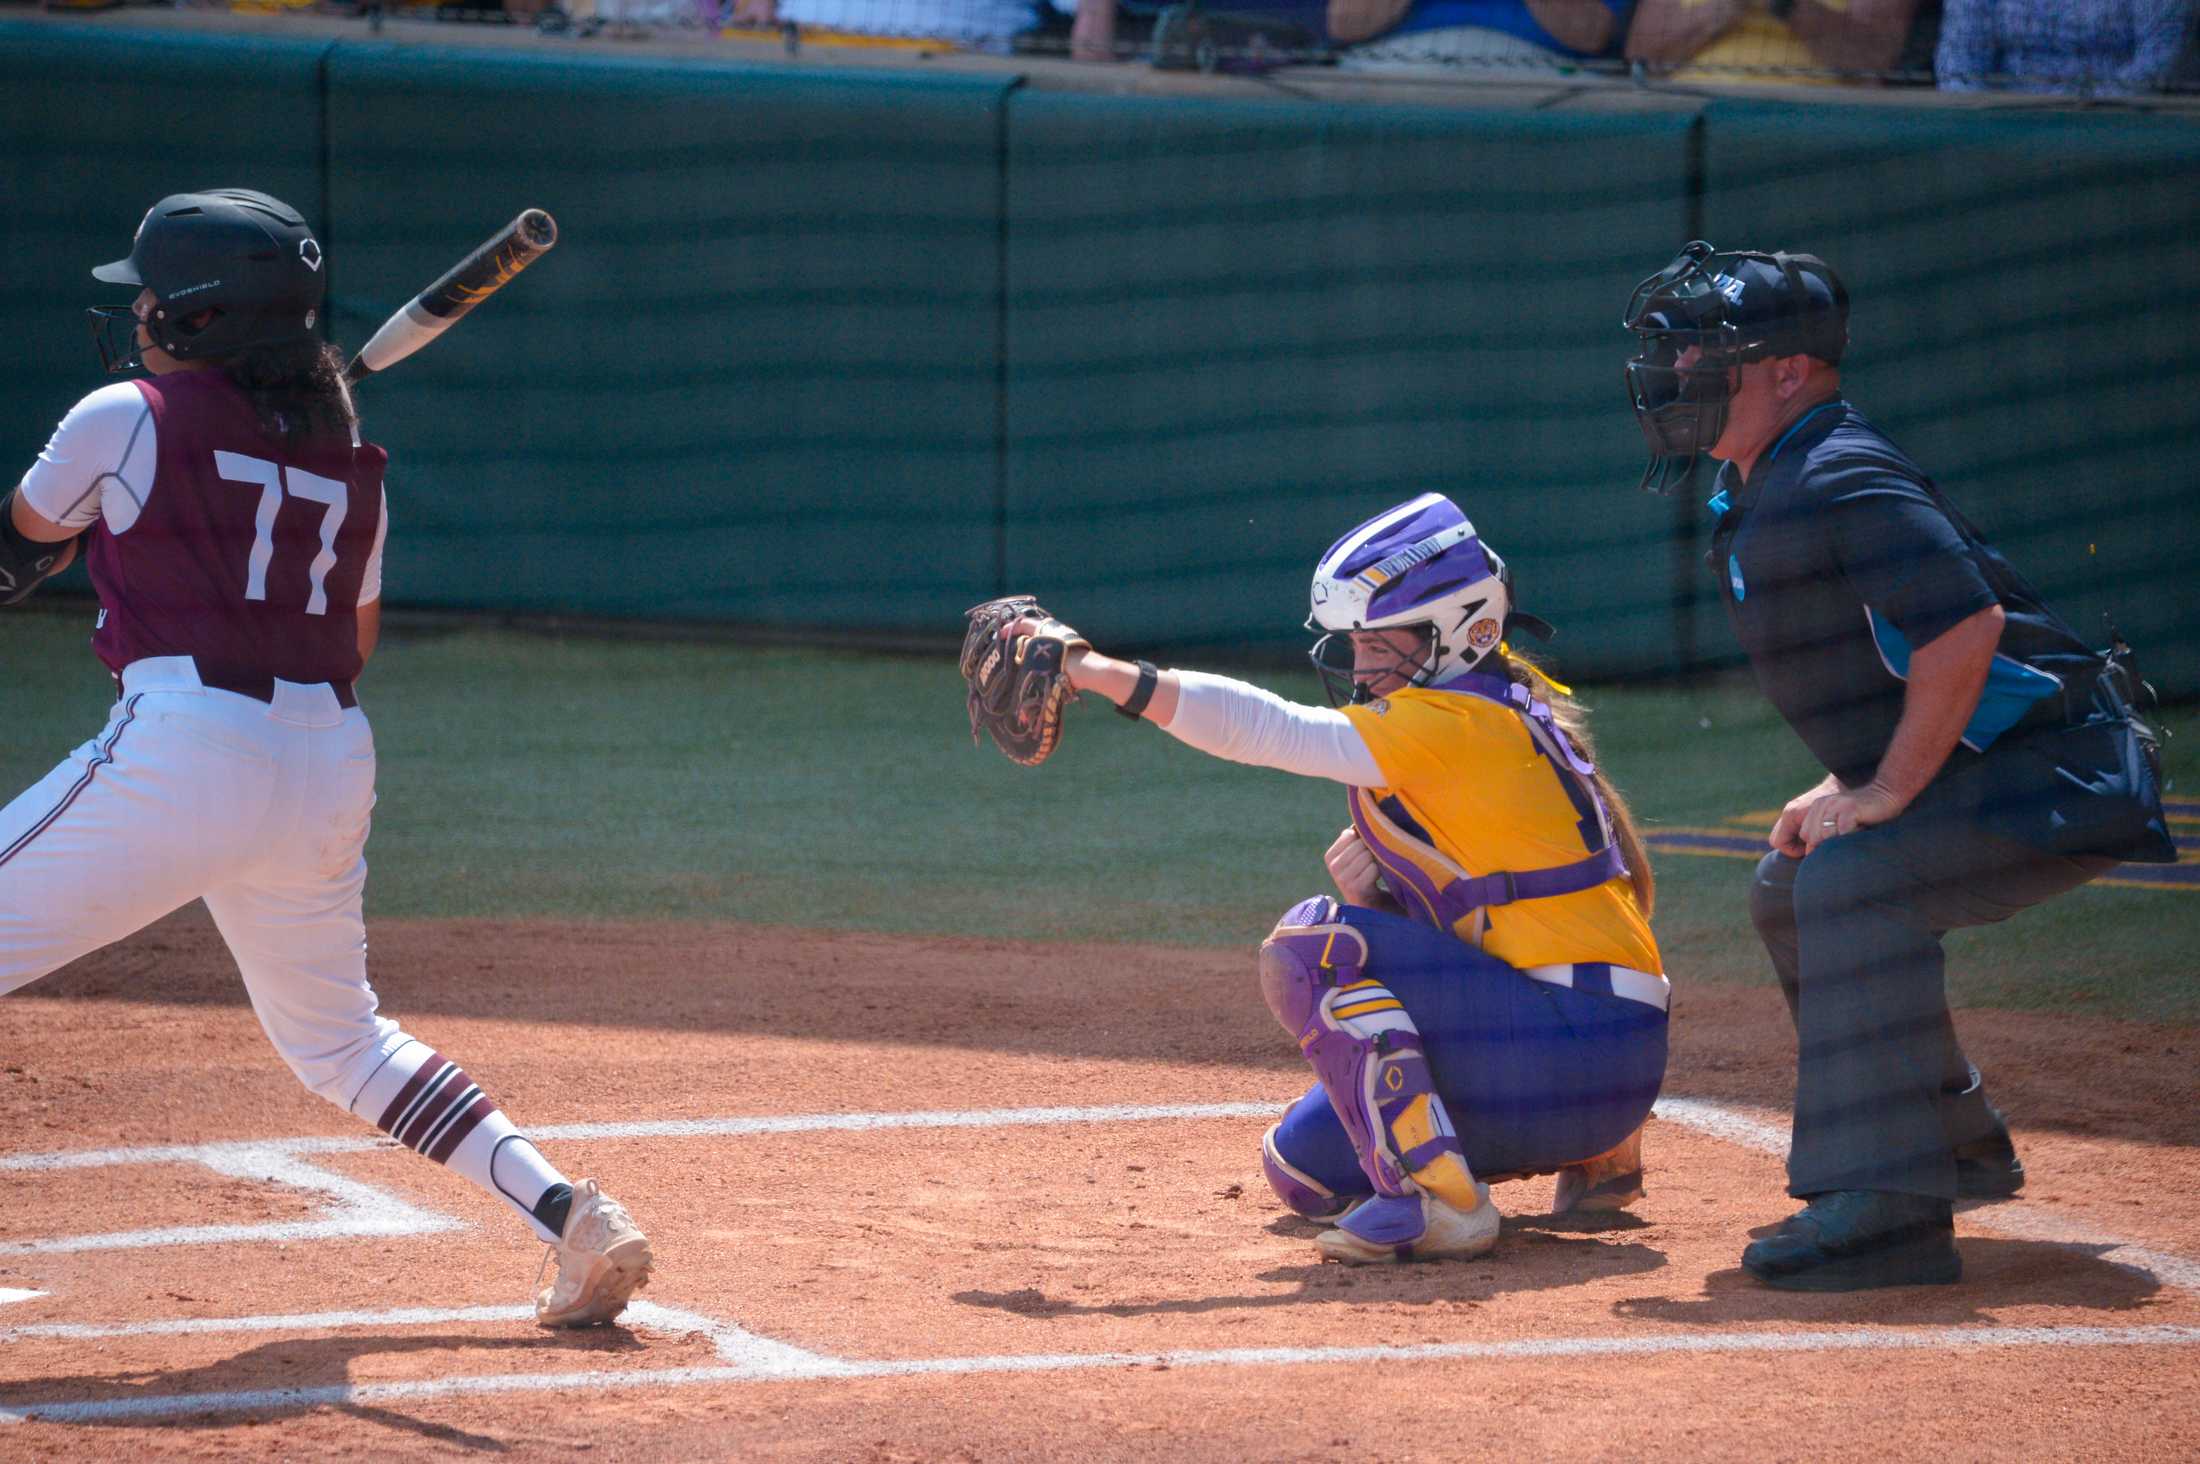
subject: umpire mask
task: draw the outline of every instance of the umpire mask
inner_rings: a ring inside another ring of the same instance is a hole
[[[1637,285],[1621,325],[1637,339],[1637,353],[1624,367],[1629,398],[1652,457],[1638,486],[1662,494],[1676,489],[1723,434],[1739,365],[1799,353],[1837,365],[1846,347],[1848,300],[1838,276],[1817,256],[1749,251],[1720,252],[1700,239],[1689,243],[1665,268]]]

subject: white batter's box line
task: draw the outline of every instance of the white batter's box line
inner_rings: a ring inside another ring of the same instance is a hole
[[[1160,1352],[1014,1355],[859,1362],[820,1358],[811,1369],[774,1370],[737,1366],[499,1375],[194,1394],[20,1403],[0,1410],[0,1425],[30,1422],[93,1423],[229,1412],[293,1410],[322,1405],[377,1405],[500,1393],[590,1393],[777,1381],[1052,1372],[1136,1368],[1337,1366],[1365,1363],[1538,1360],[1670,1354],[1835,1352],[1885,1350],[1980,1350],[2010,1347],[2188,1346],[2200,1344],[2200,1326],[2152,1325],[2129,1327],[2002,1327],[1860,1328],[1846,1331],[1659,1334],[1642,1337],[1589,1337],[1355,1347],[1214,1349]]]
[[[461,1227],[462,1222],[411,1206],[394,1195],[302,1163],[296,1155],[362,1152],[395,1146],[379,1138],[306,1137],[286,1139],[17,1155],[0,1159],[0,1170],[55,1170],[166,1162],[200,1164],[229,1175],[296,1175],[287,1182],[328,1193],[339,1201],[336,1211],[320,1219],[282,1225],[198,1227],[30,1242],[0,1242],[0,1254],[256,1240],[302,1240],[431,1233]],[[781,1134],[1276,1117],[1287,1106],[1280,1101],[775,1115],[555,1125],[530,1130],[530,1136],[549,1141],[735,1137]],[[2200,1262],[2135,1245],[2025,1201],[2008,1201],[1965,1212],[1967,1223],[1985,1231],[2092,1250],[2111,1263],[2147,1272],[2162,1284],[2200,1293]],[[1790,1134],[1783,1115],[1696,1097],[1668,1096],[1657,1100],[1657,1117],[1758,1152],[1784,1155]]]
[[[106,1151],[134,1156],[114,1163],[194,1163],[226,1177],[260,1181],[316,1195],[324,1199],[324,1212],[316,1218],[292,1221],[186,1226],[0,1242],[0,1255],[43,1254],[207,1244],[278,1242],[423,1235],[463,1228],[462,1221],[412,1205],[390,1191],[325,1170],[300,1158],[298,1140],[267,1143],[229,1143],[135,1151]],[[11,1167],[69,1168],[73,1165]],[[134,1157],[157,1153],[154,1159]]]
[[[2130,1243],[2036,1202],[2012,1199],[1960,1209],[1967,1227],[2015,1239],[2033,1240],[2095,1252],[2105,1263],[2147,1274],[2158,1284],[2200,1294],[2200,1261]],[[1702,1099],[1660,1098],[1653,1111],[1658,1118],[1761,1152],[1784,1156],[1789,1146],[1790,1124],[1775,1114]]]
[[[1011,1126],[1279,1117],[1287,1103],[1227,1102],[1177,1105],[1129,1105],[752,1116],[699,1119],[556,1125],[530,1130],[531,1135],[552,1141],[685,1137],[722,1137],[821,1132],[861,1132],[914,1128],[986,1128]]]
[[[793,1115],[755,1115],[712,1118],[553,1125],[524,1129],[530,1137],[549,1141],[673,1137],[718,1137],[837,1131],[859,1132],[904,1128],[939,1128],[1276,1117],[1289,1105],[1281,1101],[1171,1105],[1133,1105]],[[385,1149],[395,1152],[405,1147],[383,1138],[297,1137],[291,1138],[34,1153],[0,1157],[0,1172],[65,1170],[163,1163],[195,1163],[215,1167],[230,1162],[229,1155],[357,1153]]]
[[[0,1330],[0,1345],[38,1339],[79,1341],[164,1336],[276,1333],[318,1333],[369,1328],[533,1322],[533,1308],[524,1304],[449,1308],[403,1308],[258,1315],[221,1318],[186,1318],[114,1323],[35,1322]],[[701,1313],[637,1299],[626,1307],[621,1321],[634,1328],[673,1335],[700,1335],[709,1341],[720,1362],[757,1376],[832,1377],[848,1364],[762,1336]]]
[[[200,1165],[230,1177],[256,1179],[324,1195],[332,1203],[322,1216],[300,1221],[178,1227],[0,1242],[0,1256],[229,1243],[290,1242],[430,1234],[464,1227],[461,1221],[411,1205],[395,1194],[305,1163],[298,1155],[366,1152],[394,1146],[379,1138],[302,1137],[261,1141],[230,1141],[7,1156],[0,1160],[0,1171],[51,1171],[168,1163]],[[551,1126],[532,1130],[529,1137],[547,1141],[687,1137],[727,1137],[814,1132],[1182,1120],[1272,1116],[1280,1104],[1218,1103],[761,1116]]]
[[[383,1138],[295,1137],[291,1138],[209,1142],[189,1145],[164,1145],[20,1154],[0,1157],[0,1171],[49,1171],[168,1163],[204,1165],[217,1168],[231,1161],[230,1156],[257,1155],[278,1152],[289,1155],[365,1152],[381,1148],[399,1149],[404,1146]]]

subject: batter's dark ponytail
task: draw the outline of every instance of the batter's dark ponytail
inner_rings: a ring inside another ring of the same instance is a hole
[[[337,346],[314,339],[247,348],[223,362],[222,369],[250,399],[264,428],[293,448],[328,442],[343,444],[353,442],[359,420],[345,376],[346,358]]]

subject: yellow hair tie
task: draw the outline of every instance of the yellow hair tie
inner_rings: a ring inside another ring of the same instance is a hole
[[[1514,662],[1525,669],[1538,680],[1563,695],[1570,696],[1574,695],[1572,687],[1558,682],[1532,663],[1522,659]],[[1514,659],[1509,643],[1501,640],[1498,649],[1509,661]]]

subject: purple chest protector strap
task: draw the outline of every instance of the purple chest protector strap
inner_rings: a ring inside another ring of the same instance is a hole
[[[1481,911],[1521,900],[1549,898],[1591,889],[1628,873],[1622,853],[1610,834],[1611,820],[1593,781],[1594,765],[1579,755],[1546,704],[1534,698],[1528,687],[1499,676],[1468,672],[1433,688],[1504,703],[1527,721],[1532,739],[1562,780],[1572,780],[1592,811],[1604,846],[1576,862],[1533,870],[1471,875],[1436,849],[1431,841],[1385,814],[1371,792],[1348,788],[1348,800],[1355,829],[1383,869],[1394,892],[1409,915],[1469,940],[1478,937]]]

